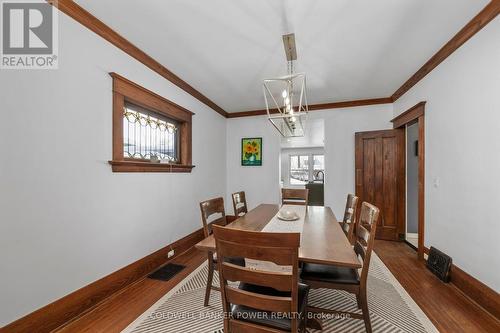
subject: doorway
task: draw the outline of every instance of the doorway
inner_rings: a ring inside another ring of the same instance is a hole
[[[394,129],[365,132],[359,132],[355,134],[355,159],[356,177],[355,181],[356,195],[361,203],[365,201],[378,207],[380,212],[376,230],[375,238],[384,240],[399,241],[404,239],[405,231],[404,221],[405,217],[405,210],[404,199],[405,193],[404,170],[405,134],[403,129]]]
[[[418,247],[418,163],[419,165],[418,156],[418,122],[414,122],[406,125],[406,204],[406,220],[405,241],[416,250]]]
[[[389,240],[415,242],[413,238],[417,238],[416,245],[419,260],[424,258],[425,185],[425,102],[421,102],[392,120],[393,130],[385,130],[356,133],[355,160],[355,171],[356,195],[360,198],[360,202],[365,201],[372,203],[381,209],[375,238]]]
[[[417,188],[416,211],[410,214],[414,214],[411,218],[417,217],[417,251],[419,259],[424,259],[424,247],[425,225],[425,106],[426,102],[424,101],[415,105],[392,120],[393,128],[398,129],[406,129],[410,128],[410,135],[414,135],[413,131],[418,130],[417,143],[412,149],[416,149],[418,167],[417,172]],[[409,205],[414,208],[415,200],[413,197]],[[412,185],[412,190],[414,191],[414,185]],[[416,155],[414,151],[412,155]],[[410,222],[406,222],[407,226]]]
[[[320,206],[324,206],[324,190],[325,168],[324,143],[324,119],[311,119],[307,121],[304,136],[281,138],[280,169],[280,187],[286,188],[309,189],[309,205]]]

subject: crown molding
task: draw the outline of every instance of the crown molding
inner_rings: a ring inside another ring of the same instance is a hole
[[[123,51],[163,77],[192,96],[211,108],[223,116],[227,117],[226,111],[212,101],[167,68],[133,44],[76,3],[71,0],[45,0],[50,4],[56,7],[61,11]]]
[[[227,112],[197,90],[126,39],[73,1],[69,0],[45,0],[55,6],[61,11],[142,63],[217,112],[227,118],[232,118],[263,115],[268,113],[265,109],[230,113]],[[399,88],[389,97],[338,102],[309,105],[309,111],[371,105],[393,103],[408,91],[468,40],[496,17],[500,12],[500,0],[492,0],[451,39]],[[270,113],[275,113],[278,111],[273,109]]]
[[[394,93],[391,97],[383,98],[361,100],[310,105],[308,110],[317,110],[359,106],[389,103],[393,103],[407,92],[462,45],[483,28],[496,17],[500,14],[500,0],[492,0],[435,54],[414,74],[399,88]],[[256,110],[254,111],[248,111],[228,113],[228,118],[233,118],[251,116],[255,116],[267,114],[267,110]],[[273,109],[270,113],[277,113],[277,110]]]
[[[408,91],[448,57],[462,45],[472,37],[497,16],[500,12],[500,0],[492,0],[470,21],[450,40],[435,54],[414,74],[398,89],[394,93],[391,97],[394,102]]]
[[[392,99],[390,97],[381,98],[367,99],[347,101],[335,102],[309,105],[308,108],[309,111],[313,111],[329,109],[356,107],[370,105],[384,104],[388,104],[392,103]],[[232,113],[228,111],[228,118],[235,118],[252,116],[267,115],[267,109],[258,110],[237,112]],[[270,112],[271,114],[278,113],[278,109],[271,109]]]

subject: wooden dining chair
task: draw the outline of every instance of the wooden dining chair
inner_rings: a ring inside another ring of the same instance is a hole
[[[309,190],[307,189],[296,189],[282,188],[281,193],[282,191],[282,205],[288,204],[289,205],[303,205],[307,206],[308,204],[308,198]]]
[[[234,213],[234,215],[238,217],[241,216],[245,215],[248,211],[247,206],[245,193],[244,191],[240,191],[232,194],[232,198]]]
[[[224,199],[221,197],[200,202],[200,207],[202,219],[204,235],[205,238],[212,234],[212,225],[220,225],[224,226],[229,223],[228,218],[225,213],[224,204]],[[208,275],[205,295],[204,306],[207,306],[209,302],[211,290],[219,290],[219,288],[212,285],[214,270],[217,269],[217,253],[208,252]],[[233,258],[232,261],[236,264],[244,266],[244,259],[240,258]]]
[[[379,214],[379,209],[369,203],[363,202],[361,208],[361,214],[355,232],[355,237],[354,250],[358,257],[362,262],[361,274],[359,274],[357,269],[328,265],[303,263],[301,278],[302,282],[307,284],[314,289],[322,288],[339,290],[343,290],[356,295],[358,307],[362,310],[362,314],[356,313],[349,313],[351,318],[363,319],[366,331],[370,333],[372,332],[367,299],[367,282],[369,266]],[[339,312],[334,310],[315,307],[308,307],[309,311],[317,313],[327,313],[334,314]]]
[[[359,199],[358,197],[352,194],[348,194],[344,214],[343,219],[340,223],[343,230],[350,243],[352,243],[353,233],[355,227],[357,212],[358,201]]]
[[[309,286],[298,282],[298,249],[300,245],[300,233],[272,233],[237,230],[214,225],[214,234],[217,252],[219,257],[218,265],[220,285],[224,314],[224,332],[270,333],[287,332],[304,332],[307,318],[306,313]],[[263,270],[259,267],[253,268],[243,267],[230,263],[227,258],[240,257],[256,260],[271,262],[283,266],[291,266],[290,270],[270,271]],[[227,281],[239,282],[239,285],[231,284]]]

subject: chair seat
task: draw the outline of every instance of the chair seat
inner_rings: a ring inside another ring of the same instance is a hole
[[[273,316],[271,312],[263,311],[240,305],[233,305],[231,309],[231,314],[234,319],[279,329],[287,331],[291,331],[291,320],[285,316]],[[251,292],[270,296],[289,297],[291,292],[284,292],[276,290],[272,288],[243,283],[240,283],[239,288],[240,289]],[[298,288],[298,299],[299,313],[303,315],[300,317],[304,319],[304,315],[307,304],[307,299],[310,287],[307,285],[299,283]]]
[[[236,265],[245,267],[245,259],[243,258],[236,257],[232,257],[230,258],[226,258],[226,262]],[[216,264],[217,264],[218,260],[217,254],[215,253],[214,252],[213,259],[213,263]]]
[[[359,284],[360,280],[359,275],[357,269],[328,265],[316,264],[308,263],[304,263],[302,269],[300,278],[305,281],[311,280],[312,281],[317,281],[341,284]]]

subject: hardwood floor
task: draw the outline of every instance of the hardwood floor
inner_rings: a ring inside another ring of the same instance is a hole
[[[500,332],[500,323],[461,293],[458,289],[452,285],[443,283],[439,280],[426,269],[423,262],[419,262],[416,257],[416,252],[404,243],[377,240],[375,244],[375,251],[415,301],[427,315],[440,332],[467,333],[479,332],[483,333],[492,332]],[[188,266],[172,280],[167,282],[145,279],[139,281],[133,285],[101,303],[98,307],[73,321],[57,331],[58,333],[81,332],[101,332],[112,333],[121,331],[197,267],[206,260],[205,254],[193,248],[172,262]]]
[[[192,248],[171,262],[187,266],[171,280],[166,282],[146,278],[139,281],[104,301],[97,307],[58,330],[55,331],[59,333],[80,332],[90,332],[94,333],[103,332],[109,333],[120,332],[183,279],[187,276],[202,263],[207,260],[206,253]]]
[[[374,249],[377,254],[401,284],[434,324],[440,332],[449,332],[458,333],[463,332],[470,333],[479,332],[483,333],[492,332],[500,332],[500,322],[486,312],[467,297],[457,288],[452,284],[443,283],[426,269],[424,262],[417,259],[417,253],[405,243],[377,240]]]

